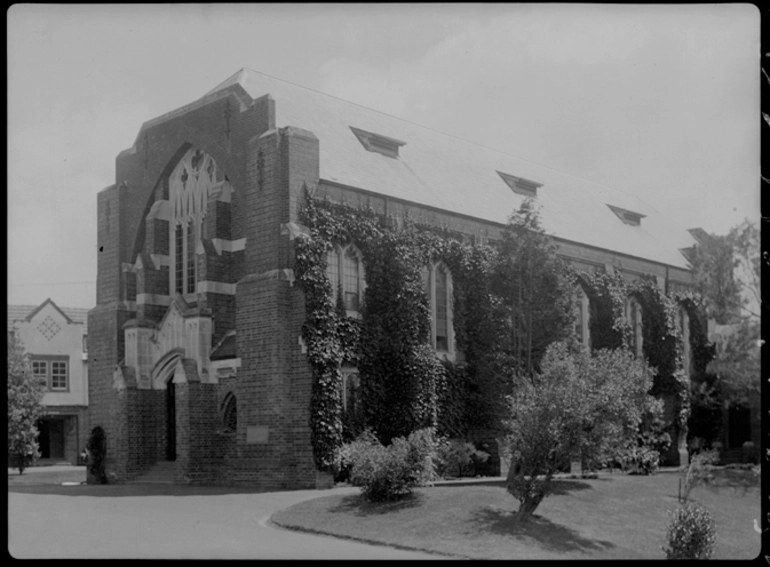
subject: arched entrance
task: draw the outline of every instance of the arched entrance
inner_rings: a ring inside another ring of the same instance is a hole
[[[176,398],[176,386],[177,370],[184,354],[183,348],[176,348],[166,353],[158,362],[152,372],[152,387],[156,390],[165,390],[164,397],[165,419],[165,458],[169,461],[175,461],[177,456]]]

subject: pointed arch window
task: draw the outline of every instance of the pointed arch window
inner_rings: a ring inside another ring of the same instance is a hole
[[[334,248],[327,254],[327,267],[326,272],[331,285],[332,298],[336,299],[338,292],[340,280],[339,279],[339,261],[340,261],[338,252],[336,248]]]
[[[336,302],[338,294],[341,290],[343,304],[348,316],[357,315],[360,311],[366,284],[362,256],[359,250],[352,244],[345,247],[336,247],[327,254],[327,268],[326,272],[331,284],[332,298]]]
[[[197,277],[196,248],[202,234],[203,221],[206,215],[209,195],[216,184],[218,172],[215,161],[207,153],[195,148],[190,148],[176,166],[168,178],[169,196],[172,213],[172,221],[170,225],[170,237],[174,243],[173,267],[169,272],[171,283],[170,288],[181,294],[192,294],[196,292]]]
[[[439,262],[423,269],[422,276],[430,303],[431,317],[431,327],[430,344],[438,353],[451,360],[455,355],[453,322],[452,299],[453,290],[451,273],[443,263]]]
[[[591,346],[590,335],[590,327],[589,323],[590,317],[590,301],[588,296],[582,286],[578,284],[575,296],[574,327],[575,335],[578,341],[590,351]]]
[[[358,370],[354,368],[342,368],[342,396],[343,410],[349,412],[353,413],[358,409],[360,394],[360,380]]]
[[[643,357],[642,318],[642,309],[641,305],[637,299],[633,297],[626,298],[625,313],[625,318],[631,328],[631,342],[630,347],[635,356],[639,358]]]

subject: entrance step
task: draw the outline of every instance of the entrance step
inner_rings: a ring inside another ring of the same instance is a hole
[[[130,484],[174,484],[174,475],[176,463],[173,461],[159,461],[146,472],[139,476],[129,481]]]

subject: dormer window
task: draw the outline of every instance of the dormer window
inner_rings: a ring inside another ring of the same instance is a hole
[[[626,224],[634,226],[640,226],[641,222],[641,219],[645,217],[645,215],[610,205],[607,206]]]
[[[398,158],[398,152],[400,147],[406,144],[405,142],[392,138],[378,134],[358,129],[359,128],[349,127],[367,151],[379,153],[388,157],[394,158]]]
[[[531,180],[497,171],[498,174],[515,193],[528,197],[537,197],[537,189],[543,185]]]

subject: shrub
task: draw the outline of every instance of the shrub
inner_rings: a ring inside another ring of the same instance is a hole
[[[690,492],[697,486],[707,484],[714,479],[713,469],[713,465],[719,461],[719,455],[715,450],[703,451],[694,455],[689,464],[684,470],[684,475],[680,481],[679,502],[688,501]]]
[[[662,547],[667,559],[708,559],[712,556],[716,535],[715,524],[710,512],[695,502],[688,502],[669,515],[673,516],[667,532],[668,547]]]
[[[563,344],[553,344],[548,349],[542,363],[542,373],[532,378],[518,377],[513,394],[508,397],[510,417],[503,422],[504,431],[503,450],[512,457],[507,482],[508,491],[521,503],[516,518],[525,521],[553,489],[552,478],[562,465],[566,456],[579,455],[584,462],[593,463],[605,461],[620,443],[636,435],[645,412],[650,405],[648,392],[652,383],[652,370],[627,351],[599,351],[594,357],[583,351],[572,352]]]
[[[92,430],[87,443],[88,459],[88,469],[89,477],[96,483],[103,484],[107,484],[107,479],[104,466],[104,462],[106,457],[106,436],[102,427],[96,425]]]
[[[490,455],[484,451],[478,450],[472,443],[459,439],[441,439],[438,444],[437,465],[437,473],[439,477],[456,476],[462,476],[467,470],[472,463],[481,462],[486,462]]]
[[[629,474],[638,474],[647,475],[654,474],[657,470],[659,466],[660,454],[655,450],[648,447],[631,446],[624,455],[624,464]]]
[[[353,442],[342,447],[338,452],[338,465],[340,469],[348,467],[351,484],[360,487],[365,498],[373,502],[398,499],[410,493],[414,487],[427,485],[435,478],[436,443],[434,439],[434,431],[430,428],[414,431],[408,438],[399,437],[392,440],[389,446],[383,446],[371,431],[367,430]]]

